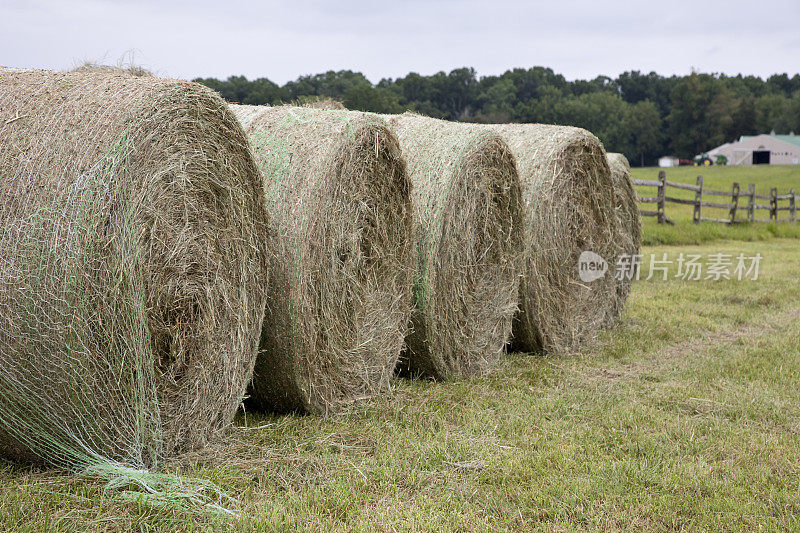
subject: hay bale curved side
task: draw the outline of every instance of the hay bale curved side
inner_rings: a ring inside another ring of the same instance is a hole
[[[577,348],[594,336],[614,305],[616,289],[613,260],[616,256],[613,186],[604,148],[596,137],[583,129],[568,127],[531,124],[507,124],[489,127],[507,140],[517,160],[525,206],[525,272],[520,289],[520,311],[514,323],[513,348],[524,351],[560,352]],[[578,266],[580,254],[585,251],[595,252],[610,264],[603,278],[587,282],[579,276]]]
[[[398,360],[410,315],[414,257],[411,223],[410,184],[398,140],[383,120],[362,113],[281,106],[275,107],[232,106],[249,136],[256,161],[262,172],[276,251],[271,269],[270,288],[259,356],[250,393],[254,405],[263,409],[331,413],[356,400],[370,397],[387,387]]]
[[[200,446],[232,420],[252,373],[265,300],[267,255],[263,240],[265,220],[263,191],[241,127],[218,95],[194,83],[110,73],[0,72],[0,246],[4,258],[0,265],[0,317],[5,325],[0,334],[0,366],[4,367],[0,417],[6,453],[32,455],[61,466],[78,467],[103,459],[136,467],[156,465],[158,459]]]
[[[633,184],[628,160],[623,154],[615,153],[608,153],[607,157],[614,186],[615,200],[615,211],[617,231],[616,241],[618,246],[617,259],[623,258],[631,258],[639,253],[641,245],[641,224],[636,193]],[[621,313],[624,307],[631,289],[631,284],[636,274],[637,262],[624,259],[623,265],[631,264],[625,275],[617,276],[617,297],[608,317],[608,324],[612,325]]]
[[[417,258],[417,268],[414,286],[415,310],[412,316],[412,331],[407,339],[408,350],[401,365],[409,372],[444,379],[485,374],[493,367],[502,353],[511,331],[511,320],[515,311],[518,288],[522,231],[521,195],[514,157],[503,139],[477,126],[447,122],[407,113],[387,117],[396,130],[408,164],[413,186],[412,198]]]

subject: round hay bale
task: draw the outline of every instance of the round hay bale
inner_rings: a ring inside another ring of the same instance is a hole
[[[13,455],[34,456],[71,469],[103,461],[137,467],[154,466],[158,459],[201,446],[231,421],[243,397],[253,369],[266,297],[267,260],[263,190],[242,129],[219,96],[199,84],[119,73],[26,71],[0,74],[0,323],[0,446]]]
[[[254,156],[262,174],[275,250],[270,277],[270,287],[259,355],[250,392],[252,403],[260,409],[332,413],[355,401],[371,397],[388,386],[401,350],[411,310],[411,291],[413,272],[413,245],[411,227],[410,185],[398,141],[384,120],[359,112],[329,111],[288,106],[273,107],[231,106],[248,133]]]
[[[522,351],[562,352],[578,348],[593,337],[606,320],[610,308],[614,305],[616,289],[613,260],[616,256],[614,207],[614,192],[604,147],[594,135],[580,128],[530,124],[506,124],[488,126],[507,140],[517,160],[525,206],[525,271],[520,290],[520,311],[514,323],[513,348]],[[579,257],[584,250],[594,252],[608,262],[608,270],[602,278],[587,282],[579,275]]]
[[[616,242],[618,246],[617,259],[623,258],[623,265],[631,264],[625,275],[616,276],[617,286],[617,297],[610,311],[608,321],[609,325],[614,323],[623,310],[631,288],[631,284],[636,274],[635,270],[638,266],[638,262],[628,260],[639,254],[641,243],[641,224],[636,193],[633,184],[628,159],[622,154],[608,152],[607,156],[614,188],[616,225],[617,231]]]
[[[509,337],[518,291],[522,226],[520,187],[513,155],[502,138],[477,126],[448,122],[407,113],[388,117],[391,125],[395,127],[407,162],[413,187],[412,196],[417,263],[414,296],[416,307],[412,315],[412,331],[407,339],[407,349],[400,370],[441,379],[483,375],[493,367],[502,353]]]

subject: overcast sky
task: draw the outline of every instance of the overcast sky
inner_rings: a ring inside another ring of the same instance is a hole
[[[693,67],[705,72],[743,73],[764,76],[779,72],[800,73],[800,0],[676,0],[660,1],[590,0],[550,0],[543,2],[516,0],[467,1],[443,0],[340,1],[246,2],[235,0],[72,0],[0,0],[0,66],[67,69],[87,59],[114,64],[126,51],[134,50],[136,63],[165,76],[187,78],[246,74],[247,78],[266,77],[280,84],[302,75],[342,69],[361,71],[374,83],[385,77],[397,78],[411,71],[427,74],[473,65],[481,75],[498,74],[512,67],[548,66],[570,79],[592,78],[599,74],[614,76],[626,70],[656,71],[662,74],[687,74]]]

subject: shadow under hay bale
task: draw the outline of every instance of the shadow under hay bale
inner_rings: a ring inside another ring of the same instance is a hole
[[[407,339],[407,350],[401,362],[401,371],[442,379],[486,374],[496,363],[509,337],[518,294],[522,223],[520,187],[513,155],[502,138],[477,126],[447,122],[408,113],[386,117],[396,130],[406,159],[413,187],[412,196],[417,265],[414,293],[416,307],[412,317],[412,331]]]
[[[410,185],[398,141],[384,121],[364,113],[291,107],[232,106],[250,139],[253,153],[263,176],[275,252],[270,275],[270,287],[259,355],[250,392],[253,407],[282,412],[332,413],[357,400],[370,397],[387,387],[401,351],[411,309],[411,291],[413,271],[413,243],[411,229]]]
[[[517,160],[525,206],[525,271],[520,287],[520,312],[514,320],[513,348],[522,351],[562,352],[578,348],[593,337],[604,323],[616,299],[616,286],[613,261],[616,256],[614,202],[614,192],[605,152],[599,140],[589,132],[579,128],[530,124],[505,124],[486,126],[507,140]],[[592,251],[608,262],[608,270],[602,278],[584,282],[579,275],[579,257],[583,251]]]
[[[263,240],[265,220],[263,191],[241,127],[218,95],[194,83],[111,72],[0,71],[0,344],[0,448],[5,454],[43,460],[73,470],[110,463],[135,468],[154,467],[160,459],[201,446],[232,421],[253,370],[266,295],[267,253]]]
[[[641,222],[638,208],[637,197],[633,184],[628,160],[623,154],[615,153],[608,153],[607,157],[614,186],[615,200],[617,259],[623,258],[623,268],[630,264],[630,268],[624,268],[624,274],[616,277],[617,285],[616,298],[609,314],[608,325],[612,325],[616,320],[623,310],[631,289],[632,280],[635,276],[637,266],[632,257],[639,253],[641,244]]]

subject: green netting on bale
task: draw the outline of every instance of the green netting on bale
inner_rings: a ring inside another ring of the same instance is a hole
[[[263,199],[256,170],[239,125],[219,97],[195,84],[109,73],[0,72],[0,370],[0,453],[8,458],[41,462],[106,480],[118,496],[156,506],[189,509],[223,498],[212,484],[158,473],[163,461],[204,444],[229,424],[243,397],[254,363],[265,298],[266,249],[255,237],[264,223]]]
[[[161,455],[162,435],[144,296],[141,251],[131,223],[129,179],[124,175],[128,139],[124,140],[94,168],[83,174],[74,184],[57,192],[49,202],[21,215],[19,189],[37,190],[42,186],[32,175],[5,176],[0,198],[0,315],[5,319],[0,334],[0,447],[15,455],[42,458],[55,465],[80,471],[111,459],[136,468],[144,468]]]
[[[332,413],[358,400],[370,398],[388,387],[401,350],[411,310],[412,254],[410,187],[398,141],[384,120],[363,113],[284,106],[277,107],[231,106],[249,136],[253,154],[262,173],[275,252],[270,275],[270,298],[265,316],[260,351],[250,392],[253,405],[262,409]]]

